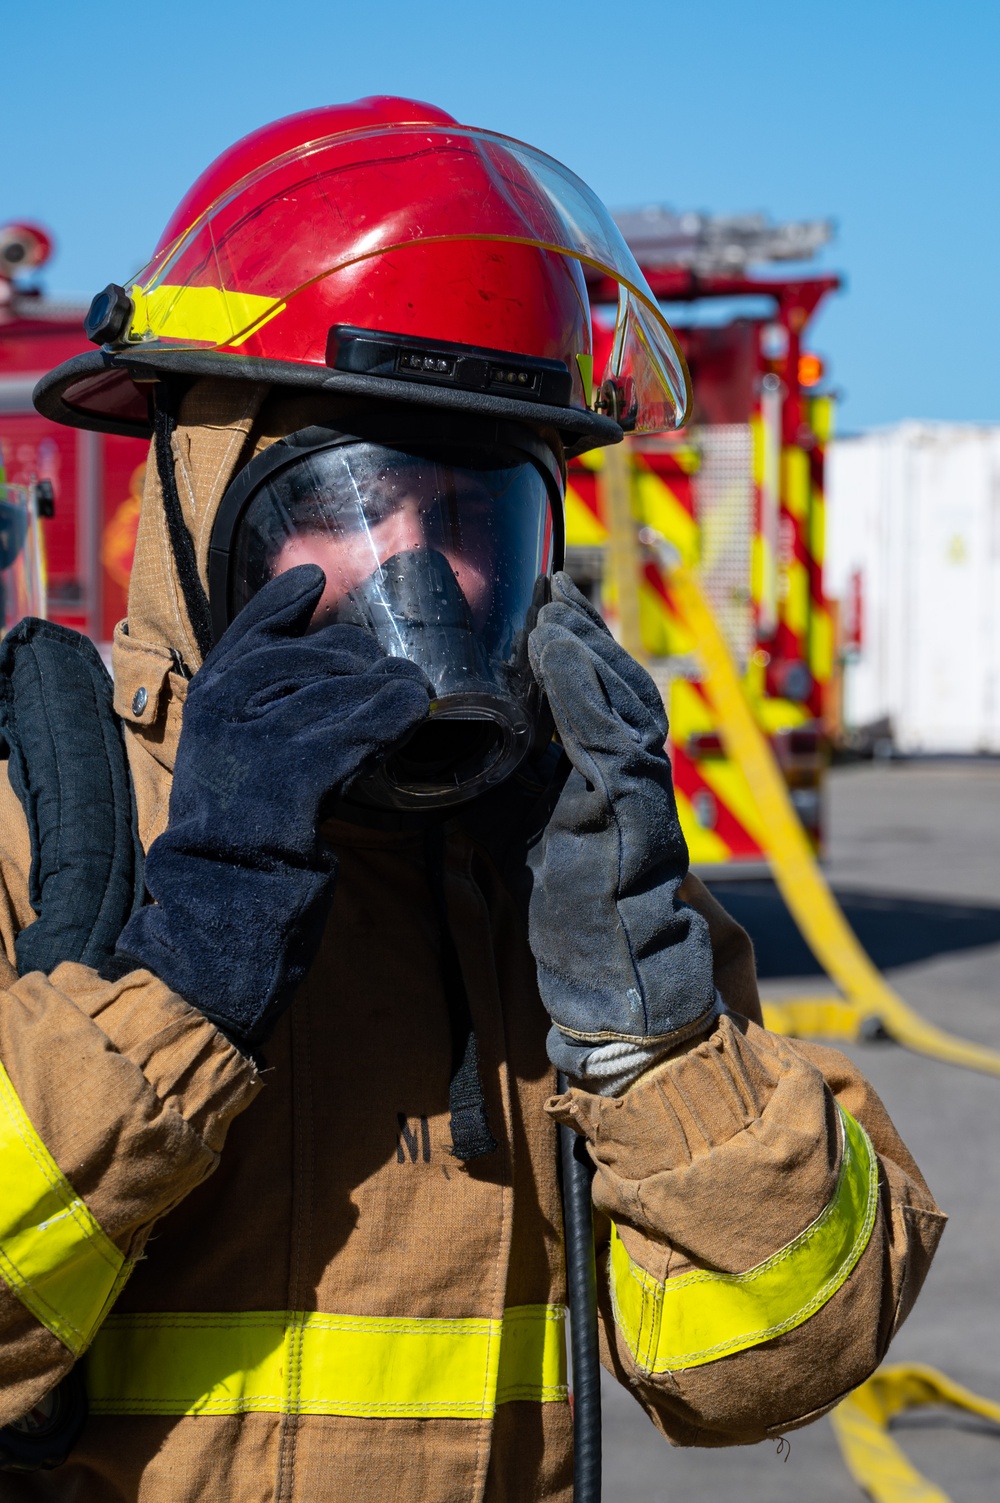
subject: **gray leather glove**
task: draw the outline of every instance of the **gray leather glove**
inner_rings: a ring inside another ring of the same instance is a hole
[[[542,609],[527,646],[532,670],[550,705],[556,728],[572,767],[545,831],[529,857],[533,880],[529,909],[529,939],[537,964],[541,997],[554,1023],[548,1042],[550,1059],[568,1074],[586,1080],[589,1061],[623,1054],[647,1063],[685,1038],[709,1030],[716,1004],[711,947],[706,920],[677,900],[677,891],[688,871],[688,854],[677,816],[669,762],[664,749],[667,721],[660,695],[648,674],[617,644],[600,617],[563,572],[553,576],[551,602]]]

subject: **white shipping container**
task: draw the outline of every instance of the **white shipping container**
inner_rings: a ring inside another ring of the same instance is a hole
[[[826,589],[840,603],[851,635],[851,617],[858,613],[857,642],[845,668],[845,720],[849,728],[863,728],[888,717],[895,747],[909,753],[1000,753],[1000,427],[912,423],[834,441],[828,452]]]

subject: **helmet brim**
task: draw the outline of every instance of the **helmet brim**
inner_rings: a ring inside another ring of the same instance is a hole
[[[328,392],[333,396],[356,396],[516,421],[559,431],[568,457],[623,441],[624,431],[614,419],[596,412],[521,400],[486,392],[477,392],[277,360],[212,351],[168,350],[158,347],[154,350],[134,349],[120,352],[101,349],[71,358],[40,379],[33,391],[33,404],[44,417],[67,426],[137,438],[152,437],[152,410],[142,417],[143,386],[149,387],[161,377],[212,377]]]

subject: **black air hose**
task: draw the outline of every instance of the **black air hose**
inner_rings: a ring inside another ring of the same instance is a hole
[[[574,1503],[601,1503],[602,1444],[600,1373],[597,1303],[597,1279],[591,1190],[593,1170],[584,1139],[567,1126],[559,1126],[568,1298],[570,1314],[573,1392],[574,1456]],[[559,1074],[559,1091],[567,1090],[566,1078]]]

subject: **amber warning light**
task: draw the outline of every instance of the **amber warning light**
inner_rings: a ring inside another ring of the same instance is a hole
[[[825,364],[819,356],[810,352],[805,352],[800,355],[798,365],[798,382],[801,387],[808,388],[816,386],[822,379],[825,373]]]

